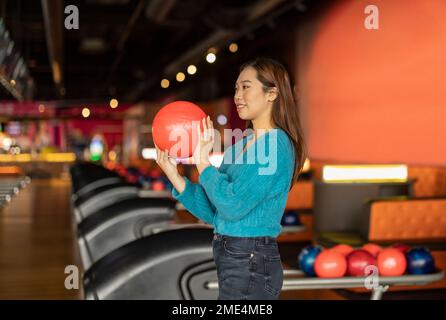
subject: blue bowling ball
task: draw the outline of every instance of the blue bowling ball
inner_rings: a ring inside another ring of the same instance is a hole
[[[159,180],[164,184],[165,188],[165,190],[171,190],[173,189],[173,185],[172,184],[168,178],[164,176],[160,176],[162,177],[159,177]]]
[[[423,247],[415,247],[406,252],[407,268],[408,274],[427,274],[435,272],[435,262],[434,258],[428,249]]]
[[[314,270],[314,263],[317,256],[323,251],[322,247],[317,245],[313,246],[312,245],[304,248],[300,253],[298,257],[298,263],[300,270],[302,270],[306,275],[311,276],[315,276],[316,274]]]
[[[281,224],[284,226],[294,226],[299,225],[301,224],[299,218],[298,212],[294,210],[286,210],[283,216],[282,217]]]
[[[141,174],[138,178],[138,181],[142,188],[146,190],[148,190],[150,187],[152,178],[142,175]]]

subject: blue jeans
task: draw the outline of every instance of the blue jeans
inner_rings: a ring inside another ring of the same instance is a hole
[[[276,239],[271,237],[234,237],[217,234],[215,234],[213,240],[213,247],[214,259],[217,267],[217,271],[219,288],[218,300],[277,300],[280,294],[283,282],[283,269]]]

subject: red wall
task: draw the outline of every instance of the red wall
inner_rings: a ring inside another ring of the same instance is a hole
[[[351,162],[381,163],[386,162],[403,162],[411,164],[446,164],[446,1],[434,0],[376,0],[372,1],[352,0],[338,2],[317,19],[310,20],[300,29],[297,44],[299,48],[298,70],[300,106],[308,143],[310,158],[315,159]],[[367,30],[364,26],[364,9],[370,3],[379,7],[379,30]]]

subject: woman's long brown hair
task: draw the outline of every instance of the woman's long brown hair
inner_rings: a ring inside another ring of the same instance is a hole
[[[257,58],[244,64],[240,67],[240,72],[249,67],[254,68],[257,72],[257,78],[262,84],[265,93],[273,88],[277,88],[278,94],[274,102],[272,110],[272,120],[274,125],[284,130],[292,141],[294,148],[295,159],[294,164],[294,171],[291,183],[291,188],[296,181],[303,167],[306,157],[306,148],[299,116],[297,103],[291,86],[289,74],[282,64],[275,60],[267,58]],[[247,128],[252,128],[252,124],[249,120]]]

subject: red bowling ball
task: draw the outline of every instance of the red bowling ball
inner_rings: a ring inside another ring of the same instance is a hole
[[[177,158],[186,158],[191,157],[198,142],[198,136],[196,130],[197,123],[202,128],[201,120],[207,117],[205,113],[200,107],[193,103],[185,101],[175,101],[161,108],[155,116],[152,126],[152,133],[154,142],[159,149],[168,151],[169,156]]]
[[[347,257],[347,274],[351,276],[362,277],[367,276],[371,273],[366,274],[366,270],[367,266],[372,265],[376,266],[376,258],[369,252],[362,249],[352,251]]]
[[[161,191],[165,190],[165,186],[164,184],[161,180],[157,180],[152,183],[151,188],[154,191]]]
[[[401,243],[397,243],[397,244],[392,245],[392,249],[393,248],[400,250],[404,255],[411,247],[407,245]]]

